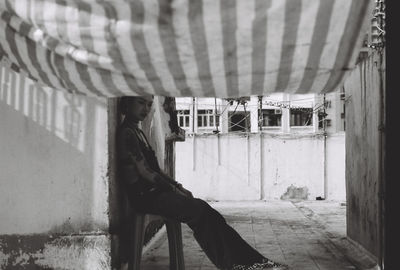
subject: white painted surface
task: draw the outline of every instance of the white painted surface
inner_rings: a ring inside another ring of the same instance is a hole
[[[69,94],[49,88],[40,87],[24,77],[0,65],[0,193],[0,234],[20,234],[91,231],[96,230],[108,230],[108,182],[107,177],[108,155],[108,133],[106,100],[90,98]]]
[[[193,192],[195,196],[210,200],[240,200],[279,199],[292,184],[295,188],[308,188],[308,199],[313,200],[319,196],[323,197],[324,190],[323,135],[281,135],[263,134],[262,139],[259,134],[224,134],[219,136],[213,135],[198,135],[176,143],[176,179]],[[334,199],[345,200],[345,186],[344,133],[328,137],[327,148],[327,170],[329,198]]]
[[[326,199],[333,200],[346,200],[346,192],[345,169],[345,158],[346,154],[345,145],[345,132],[339,132],[329,136],[327,142],[327,168],[328,198]]]

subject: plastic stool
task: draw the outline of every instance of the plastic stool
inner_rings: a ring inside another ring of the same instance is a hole
[[[133,219],[133,231],[131,235],[132,236],[131,240],[133,253],[129,260],[129,270],[140,270],[141,259],[142,255],[142,251],[144,239],[145,225],[145,220],[146,216],[152,219],[164,219],[166,226],[169,248],[170,270],[184,270],[185,268],[183,252],[182,235],[181,225],[179,222],[162,217],[158,216],[143,214],[139,213],[135,213]]]

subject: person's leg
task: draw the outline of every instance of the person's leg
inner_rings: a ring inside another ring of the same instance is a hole
[[[222,215],[215,210],[206,202],[200,199],[190,198],[171,192],[164,192],[160,193],[156,193],[141,201],[139,211],[160,215],[185,223],[193,230],[194,236],[201,247],[212,262],[220,269],[231,269],[234,264],[249,265],[261,261],[265,258],[240,237],[240,235],[230,226],[226,222]]]

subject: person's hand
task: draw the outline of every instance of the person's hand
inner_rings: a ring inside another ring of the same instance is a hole
[[[188,197],[193,198],[193,194],[188,190],[184,188],[181,184],[179,184],[175,186],[175,192],[181,195]]]
[[[178,187],[178,189],[182,192],[188,197],[193,198],[193,195],[190,191],[186,189],[182,186]]]

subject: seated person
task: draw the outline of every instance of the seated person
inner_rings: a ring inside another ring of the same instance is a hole
[[[161,171],[155,153],[152,149],[143,132],[137,125],[149,114],[153,101],[153,96],[142,96],[138,97],[121,97],[121,111],[125,117],[118,130],[117,139],[118,163],[124,190],[133,209],[139,212],[160,215],[186,224],[193,230],[194,236],[200,246],[211,261],[218,269],[229,270],[253,270],[262,269],[277,270],[288,269],[287,266],[274,262],[262,255],[241,238],[239,234],[230,226],[226,222],[223,216],[204,201],[193,197],[191,192],[187,190],[180,184],[166,174]]]

